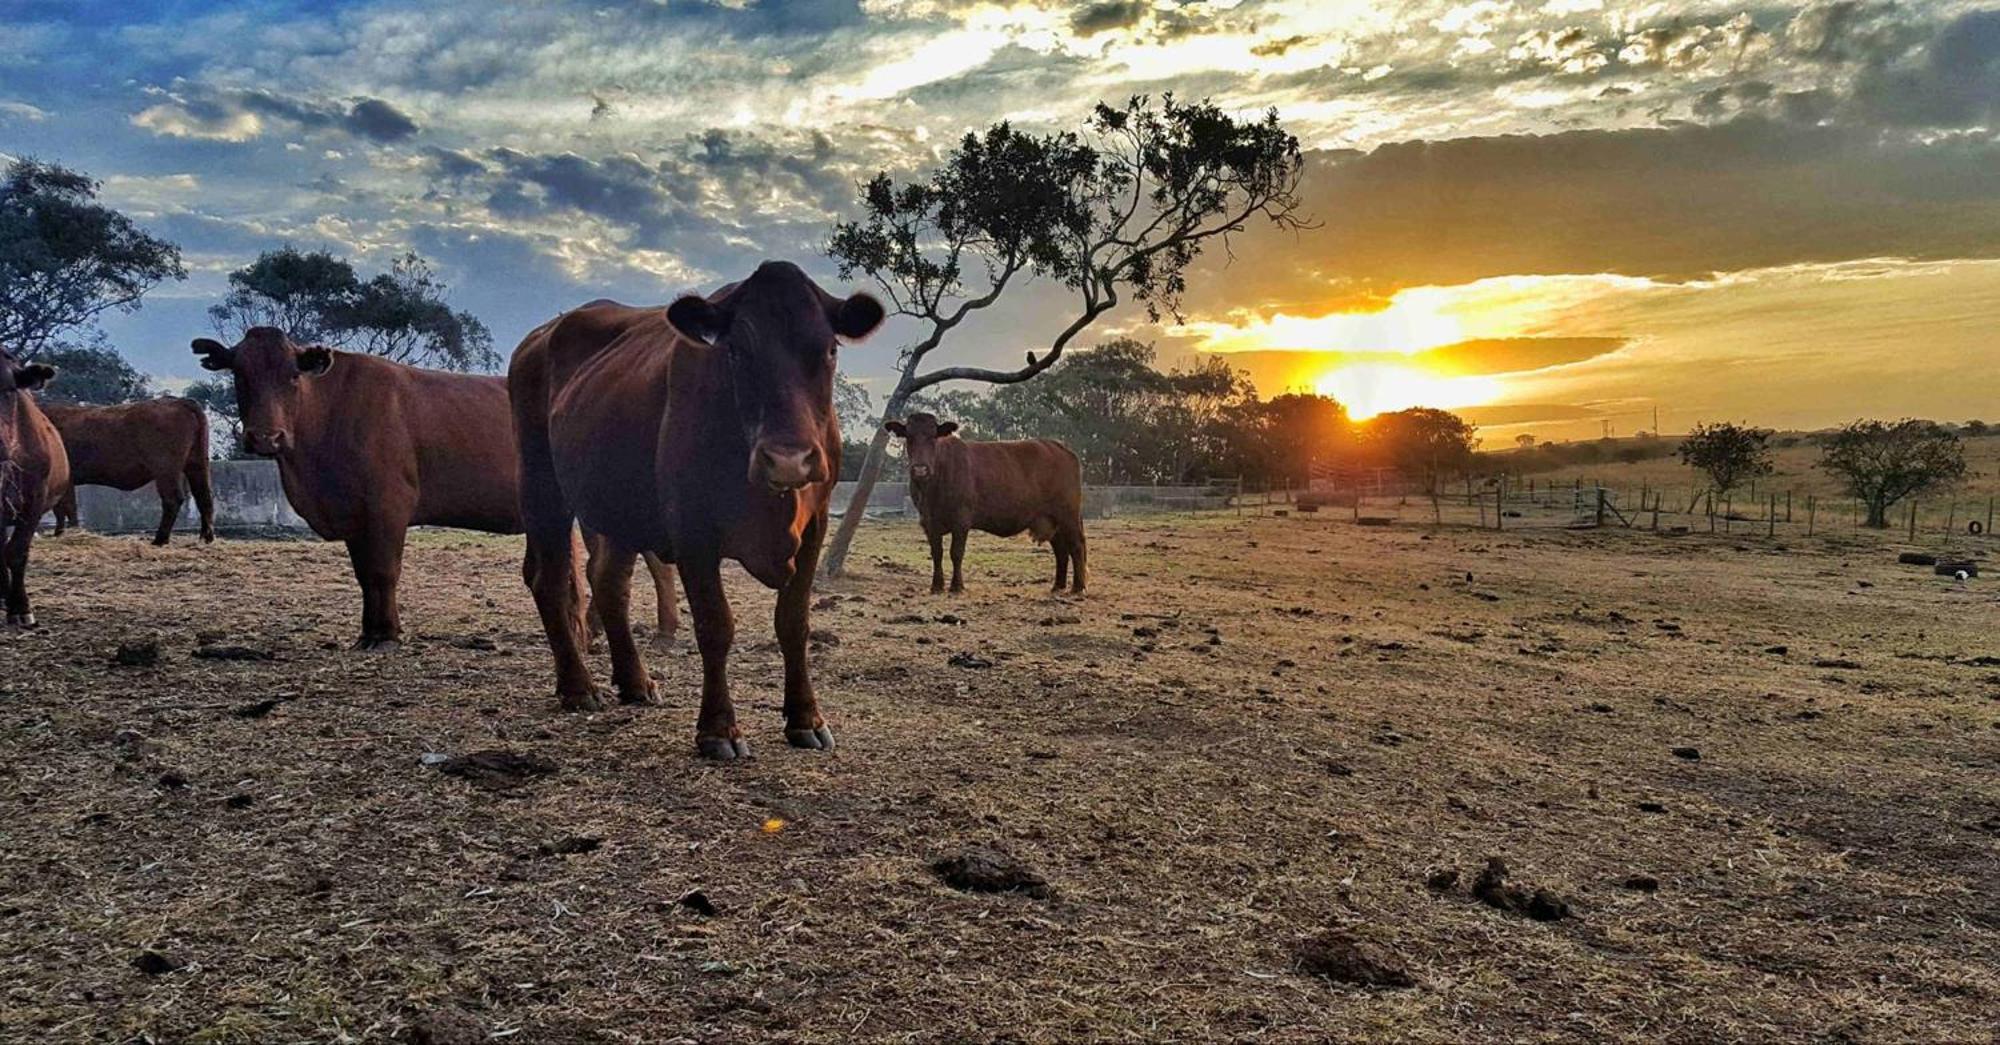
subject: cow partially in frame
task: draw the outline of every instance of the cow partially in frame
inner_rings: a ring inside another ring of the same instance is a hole
[[[1037,543],[1049,542],[1056,558],[1053,590],[1060,591],[1069,583],[1073,594],[1085,591],[1087,550],[1082,521],[1081,465],[1074,453],[1058,440],[970,441],[957,436],[957,422],[941,421],[929,413],[919,412],[885,423],[889,431],[905,441],[913,502],[917,505],[933,562],[932,593],[946,590],[942,565],[945,537],[951,541],[951,592],[963,592],[962,563],[968,532],[974,529],[1008,538],[1027,531]]]
[[[32,394],[55,376],[55,369],[45,364],[21,363],[5,350],[0,348],[0,603],[4,603],[5,625],[30,629],[37,626],[25,580],[33,541],[42,516],[50,511],[69,485],[67,455],[59,433],[38,406]]]
[[[726,670],[735,624],[721,582],[721,562],[731,558],[778,594],[773,623],[784,660],[784,734],[792,746],[830,750],[834,739],[816,701],[806,662],[811,592],[842,447],[832,401],[838,342],[866,337],[884,320],[883,306],[866,293],[835,299],[790,262],[765,262],[749,277],[708,297],[683,297],[665,309],[596,301],[565,314],[529,334],[513,355],[508,377],[521,453],[521,492],[528,544],[523,573],[537,603],[555,662],[557,697],[566,710],[593,710],[603,706],[583,657],[586,634],[567,578],[574,568],[569,531],[575,520],[607,542],[588,579],[604,624],[618,700],[646,704],[657,698],[628,627],[625,585],[633,555],[649,551],[675,563],[688,600],[703,667],[702,700],[695,733],[697,754],[719,760],[749,755],[729,693]]]

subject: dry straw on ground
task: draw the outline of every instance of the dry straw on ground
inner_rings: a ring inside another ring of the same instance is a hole
[[[61,1041],[510,1040],[522,1041],[1579,1040],[1985,1040],[2000,1009],[2000,668],[2000,607],[1980,581],[1962,589],[1873,545],[1659,538],[1635,532],[1509,534],[1356,528],[1336,520],[1234,519],[1102,523],[1092,535],[1093,591],[1080,601],[1045,594],[1046,559],[1025,544],[975,540],[965,597],[931,597],[914,527],[876,526],[817,615],[816,672],[841,745],[830,757],[783,748],[767,594],[735,574],[740,649],[733,671],[757,760],[720,768],[690,757],[697,662],[686,644],[655,658],[663,707],[560,714],[512,540],[431,533],[412,547],[403,599],[414,639],[394,657],[348,654],[358,601],[338,546],[240,541],[153,549],[133,540],[77,536],[38,545],[35,578],[45,629],[0,641],[0,1039]],[[961,892],[935,868],[978,850],[1004,855],[1049,888]],[[1545,922],[1475,897],[1475,879],[1496,855],[1519,887],[1561,900],[1569,916]],[[546,767],[487,787],[438,767],[476,752],[513,752]],[[270,659],[198,658],[200,646],[258,650]],[[1332,964],[1308,962],[1313,939],[1340,944]]]

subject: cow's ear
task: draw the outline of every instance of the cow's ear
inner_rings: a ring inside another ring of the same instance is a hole
[[[207,338],[197,338],[190,343],[194,354],[202,357],[200,364],[204,369],[216,371],[229,369],[233,361],[233,351],[214,340]]]
[[[876,330],[885,318],[885,309],[876,298],[866,293],[857,292],[839,303],[832,309],[829,317],[832,327],[840,337],[853,341],[865,338]]]
[[[667,310],[668,321],[678,332],[692,339],[711,344],[728,328],[730,314],[727,309],[698,296],[689,295],[676,300]]]
[[[885,423],[885,428],[894,435],[898,437],[907,439],[908,435],[907,428],[903,422],[891,420]]]
[[[52,366],[37,363],[24,365],[15,372],[15,383],[18,388],[29,390],[39,390],[55,377],[57,370]]]
[[[937,434],[940,436],[947,436],[957,431],[959,427],[957,423],[953,421],[945,421],[937,424]]]
[[[302,374],[314,376],[321,375],[327,372],[333,364],[333,351],[324,346],[316,345],[299,350],[297,357],[297,364]]]

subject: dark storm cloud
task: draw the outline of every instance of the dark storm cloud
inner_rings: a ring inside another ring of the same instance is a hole
[[[1863,114],[1897,126],[1962,127],[1991,123],[2000,112],[2000,9],[1965,13],[1942,27],[1918,56],[1904,62],[1868,68],[1855,84],[1854,103]]]
[[[1254,226],[1234,247],[1236,261],[1226,280],[1230,305],[1261,297],[1265,308],[1324,304],[1331,290],[1361,286],[1451,285],[1506,274],[1614,273],[1677,280],[1758,267],[1885,256],[1926,259],[2000,256],[2000,144],[1960,136],[1929,144],[1861,129],[1803,126],[1762,119],[1743,119],[1720,125],[1402,143],[1363,153],[1315,153],[1303,191],[1306,211],[1324,227],[1293,236]]]
[[[1137,24],[1146,12],[1146,5],[1138,0],[1107,0],[1107,2],[1094,3],[1077,10],[1070,20],[1070,28],[1076,35],[1086,37],[1114,29],[1129,28]]]
[[[342,123],[349,132],[376,142],[394,142],[410,137],[418,132],[419,126],[415,121],[389,103],[380,99],[364,98],[354,103]]]

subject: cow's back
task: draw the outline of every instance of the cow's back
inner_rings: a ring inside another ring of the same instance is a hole
[[[660,307],[640,308],[600,300],[565,314],[532,335],[517,353],[509,376],[517,397],[532,396],[536,402],[516,403],[516,409],[539,414],[563,497],[583,525],[635,550],[654,550],[666,544],[655,469],[655,438],[667,409],[671,357],[677,337]]]
[[[129,491],[161,478],[180,474],[197,448],[206,453],[206,418],[199,405],[184,398],[165,397],[109,406],[42,404],[42,410],[62,435],[68,461],[71,482],[80,485],[104,485]]]
[[[340,352],[327,373],[311,378],[312,406],[299,417],[299,447],[279,458],[282,479],[293,506],[322,536],[349,540],[371,527],[392,524],[449,526],[499,533],[520,533],[516,453],[503,378],[420,369],[361,354]]]
[[[1081,486],[1079,461],[1065,445],[1053,439],[986,442],[961,442],[962,459],[953,464],[966,470],[967,480],[952,484],[971,498],[971,526],[1003,537],[1033,530],[1037,539],[1045,539],[1047,525],[1062,527],[1081,521]]]

